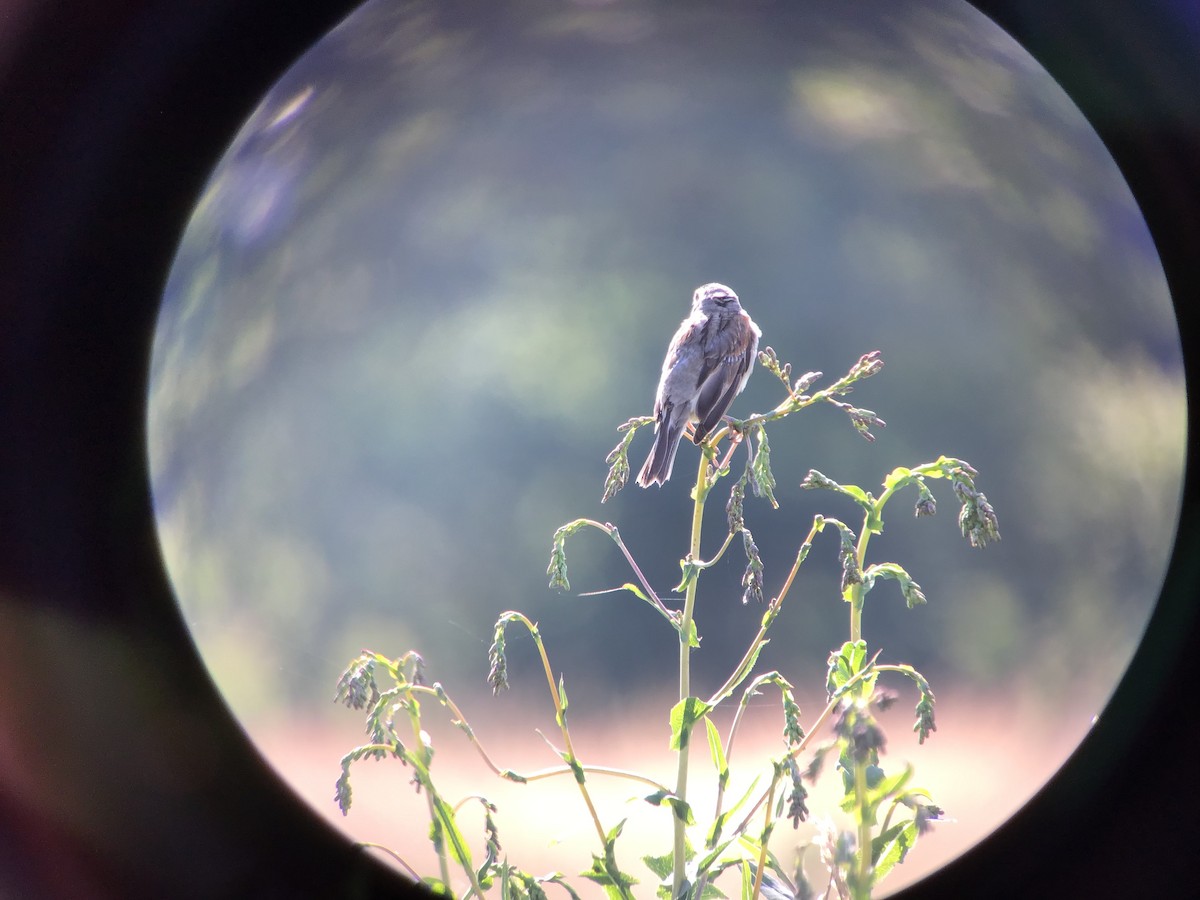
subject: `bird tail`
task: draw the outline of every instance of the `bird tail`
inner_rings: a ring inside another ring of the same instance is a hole
[[[654,443],[650,453],[637,478],[637,482],[643,489],[653,484],[663,485],[671,476],[674,461],[683,432],[682,424],[674,425],[668,420],[656,428]]]

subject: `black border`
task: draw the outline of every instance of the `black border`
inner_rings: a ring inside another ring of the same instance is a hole
[[[308,46],[355,7],[349,0],[208,0],[204,3],[162,0],[34,0],[8,22],[20,29],[0,65],[0,894],[37,897],[387,896],[404,892],[398,878],[337,836],[292,795],[254,753],[214,693],[176,615],[158,557],[143,452],[146,348],[178,233],[217,157],[269,85]],[[1191,755],[1200,735],[1188,665],[1200,646],[1194,609],[1199,560],[1192,442],[1180,532],[1163,597],[1132,670],[1103,718],[1063,772],[1013,820],[972,852],[901,896],[1026,897],[1187,896],[1197,888]],[[1200,13],[1194,0],[978,0],[974,4],[1022,42],[1072,96],[1111,150],[1146,215],[1175,298],[1191,383],[1200,281]],[[165,756],[162,748],[182,740],[194,750]]]

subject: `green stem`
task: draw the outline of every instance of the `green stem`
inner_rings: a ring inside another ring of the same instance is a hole
[[[536,624],[519,612],[512,611],[511,615],[525,626],[533,639],[540,656],[563,739],[565,752],[569,764],[580,766],[573,748],[566,721],[566,715],[541,636]],[[577,778],[576,782],[594,825],[602,847],[606,846],[607,836],[584,781]]]
[[[421,733],[419,714],[410,711],[409,716],[414,738],[414,750],[419,756],[427,772],[432,758],[429,749],[422,738]],[[437,850],[440,878],[448,890],[451,886],[449,866],[449,862],[445,847],[445,836],[439,844]],[[426,785],[425,794],[431,823],[437,823],[438,820],[432,785]],[[468,875],[473,876],[468,866]]]
[[[758,900],[761,894],[762,882],[768,851],[768,840],[770,835],[772,808],[774,804],[774,794],[778,779],[774,778],[771,784],[765,811],[764,829],[760,845],[759,856],[750,900]]]
[[[633,556],[622,540],[615,526],[611,526],[610,535],[625,557],[628,563],[658,611],[667,618],[668,622],[673,622],[670,611],[666,607],[658,596],[641,570]]]
[[[789,395],[769,412],[754,415],[738,423],[738,430],[748,434],[754,426],[778,420],[820,402],[836,402],[834,398],[847,392],[855,381],[859,380],[862,376],[855,376],[852,371],[828,387],[810,394],[797,394],[793,392],[791,386],[787,385]],[[726,424],[709,438],[710,443],[714,446],[733,429]]]
[[[462,730],[476,750],[487,767],[496,775],[507,780],[517,780],[523,782],[530,782],[566,774],[573,774],[575,770],[568,766],[555,767],[538,771],[525,775],[501,768],[494,762],[468,723],[460,709],[448,695],[433,688],[421,685],[410,685],[409,689],[411,693],[422,693],[436,698],[448,708],[452,716],[452,723]],[[665,786],[650,778],[624,769],[597,765],[586,765],[579,763],[578,768],[586,773],[612,776],[640,782],[662,791],[668,790]],[[391,752],[390,744],[378,744],[373,746],[385,751]]]
[[[691,696],[690,681],[690,637],[692,633],[698,576],[697,572],[688,580],[679,632],[680,643],[679,658],[679,698],[682,702]],[[701,453],[693,496],[694,504],[688,559],[699,560],[704,506],[710,487],[708,476],[709,456]],[[672,896],[678,896],[686,875],[686,834],[684,820],[674,815],[673,866],[673,883]],[[690,728],[681,735],[678,757],[675,796],[686,803],[690,744]]]
[[[901,804],[901,800],[898,796],[889,806],[888,811],[885,817],[882,825],[880,829],[880,834],[884,834],[888,831],[894,813]]]
[[[748,676],[761,650],[762,645],[766,644],[766,634],[775,617],[772,613],[777,612],[779,601],[775,600],[769,608],[758,633],[752,641],[746,653],[725,683],[711,697],[707,702],[707,706],[714,707],[729,697]]]
[[[852,687],[873,671],[878,653],[859,673],[854,676],[832,697],[799,744],[787,752],[794,759],[802,754],[822,728],[848,691]],[[757,809],[768,799],[769,789],[757,799],[738,826],[733,830],[734,835],[744,833]]]
[[[865,813],[867,787],[866,764],[862,761],[856,759],[854,765],[854,780],[855,800],[858,812],[859,869],[856,888],[854,892],[855,897],[869,900],[870,894],[871,860],[871,824]]]
[[[757,679],[745,692],[733,718],[724,750],[726,767],[728,771],[734,747],[735,738],[744,712],[748,705],[751,695],[758,685]],[[713,817],[714,821],[721,816],[726,785],[723,781],[718,786]],[[715,704],[710,702],[710,706]]]
[[[708,702],[708,706],[715,706],[729,696],[749,674],[751,668],[766,641],[766,634],[778,614],[784,600],[791,588],[799,568],[806,558],[816,534],[825,524],[837,520],[821,519],[821,526],[815,520],[799,550],[795,561],[778,595],[770,603],[759,630],[742,659],[727,680],[712,696]]]
[[[863,592],[861,583],[851,587],[849,639],[853,643],[861,640],[861,625],[863,602]]]
[[[856,759],[854,767],[854,780],[855,800],[858,811],[859,870],[854,893],[856,898],[870,898],[872,827],[864,809],[867,789],[866,776],[866,764]],[[864,513],[863,523],[856,546],[856,561],[860,571],[864,570],[867,549],[872,532],[871,525],[881,521],[883,508],[894,492],[895,486],[884,490],[880,497],[872,502],[872,508]],[[864,598],[864,586],[861,582],[852,586],[850,600],[850,642],[861,641]]]
[[[862,639],[861,632],[862,614],[864,603],[864,585],[860,582],[851,586],[850,609],[850,642],[856,642]],[[868,524],[873,515],[877,515],[882,503],[875,502],[875,513],[869,512],[864,514],[863,526],[860,531],[857,542],[855,555],[859,571],[863,571],[866,552],[871,533],[868,528]]]
[[[385,845],[371,842],[362,841],[358,842],[358,846],[365,848],[378,850],[388,855],[400,865],[414,882],[421,883],[421,877],[400,855]]]
[[[651,787],[658,791],[669,792],[667,787],[651,778],[631,771],[607,766],[579,764],[579,769],[588,774],[604,775],[634,781]],[[572,769],[568,766],[561,766],[537,771],[520,777],[525,782],[531,782],[573,773]]]
[[[641,570],[629,549],[624,543],[616,526],[585,518],[580,518],[564,526],[558,530],[570,529],[574,526],[588,526],[596,529],[606,534],[616,543],[644,589],[652,604],[668,621],[674,623],[671,612],[660,599]]]
[[[712,567],[720,560],[730,545],[734,536],[734,532],[730,531],[727,535],[723,543],[713,558],[707,561],[695,560],[695,567],[700,570]]]
[[[864,570],[867,547],[872,533],[870,526],[873,522],[881,522],[883,508],[899,486],[898,484],[884,490],[878,499],[873,500],[871,509],[865,512],[856,547],[856,560],[860,571]],[[861,626],[864,597],[863,585],[860,583],[852,586],[851,595],[850,642],[861,641]]]

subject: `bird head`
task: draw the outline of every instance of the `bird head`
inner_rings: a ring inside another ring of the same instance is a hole
[[[739,297],[728,287],[719,283],[708,283],[696,289],[693,296],[693,311],[699,312],[706,315],[721,311],[736,310],[740,309]]]

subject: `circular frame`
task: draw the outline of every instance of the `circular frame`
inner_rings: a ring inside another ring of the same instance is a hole
[[[7,161],[0,176],[0,424],[0,809],[0,889],[29,896],[215,896],[290,892],[314,896],[407,894],[400,878],[320,822],[259,757],[214,690],[178,613],[159,554],[145,455],[145,409],[149,348],[163,285],[182,229],[211,169],[241,124],[280,72],[356,5],[348,0],[308,0],[284,5],[214,0],[199,8],[169,0],[130,0],[101,6],[64,0],[50,10],[17,2],[0,53],[0,140]],[[1200,535],[1189,514],[1198,495],[1189,465],[1180,528],[1162,596],[1131,667],[1092,733],[1047,787],[987,841],[900,896],[1167,895],[1190,881],[1192,840],[1200,833],[1180,785],[1187,781],[1183,755],[1200,737],[1187,665],[1200,649],[1195,611]],[[1200,111],[1189,86],[1200,82],[1200,21],[1181,4],[1124,0],[1098,13],[1088,0],[977,0],[973,4],[1011,34],[1058,80],[1104,140],[1142,208],[1167,274],[1189,362],[1194,362],[1197,313],[1182,299],[1200,296],[1200,171]]]

